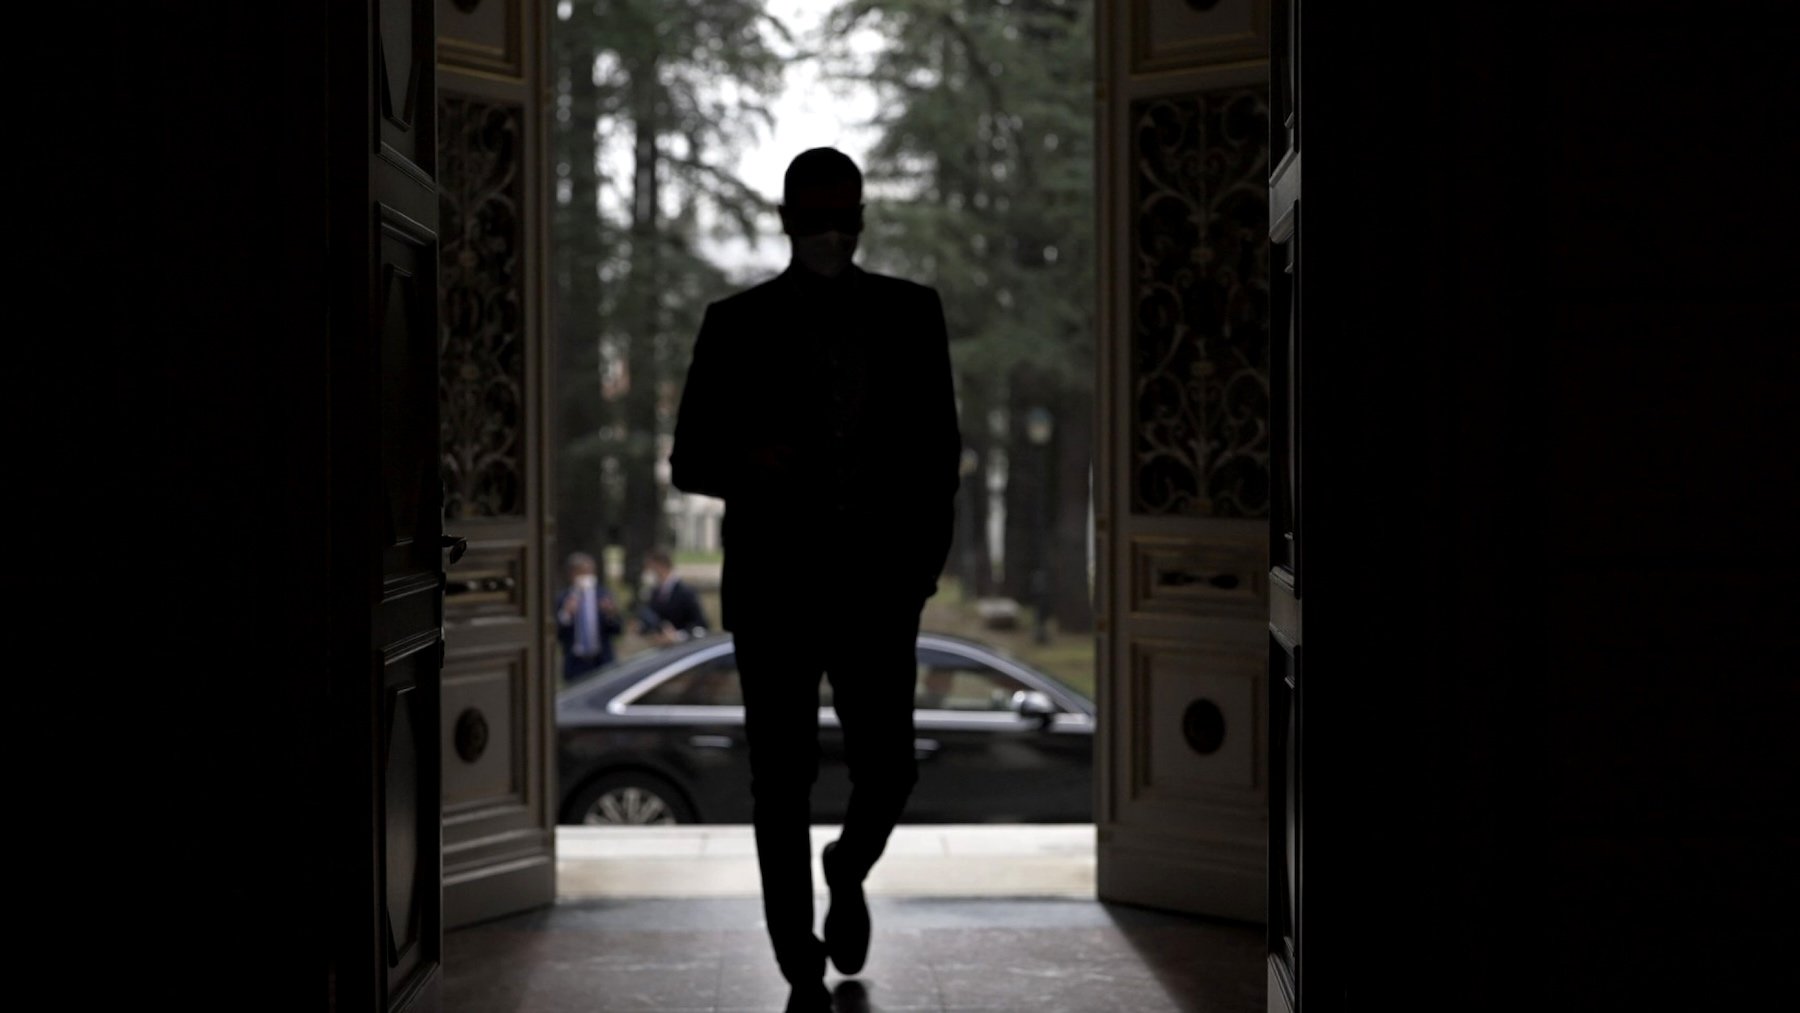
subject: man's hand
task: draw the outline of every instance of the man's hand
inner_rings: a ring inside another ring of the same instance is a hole
[[[618,614],[618,608],[614,599],[609,595],[600,595],[598,602],[598,606],[601,612],[609,617],[616,617]]]
[[[570,591],[564,596],[559,612],[564,622],[573,622],[576,604],[579,599],[579,591]]]

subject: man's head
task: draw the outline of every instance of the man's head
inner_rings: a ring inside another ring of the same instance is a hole
[[[593,576],[597,574],[597,565],[594,557],[584,552],[570,553],[566,560],[566,566],[567,574],[571,582],[579,582],[578,578],[586,576]]]
[[[658,580],[666,580],[673,570],[672,556],[667,551],[660,549],[652,549],[646,553],[646,567],[649,571],[653,572]]]
[[[848,267],[855,252],[862,225],[862,176],[852,159],[833,148],[815,148],[803,152],[791,162],[784,179],[783,201],[779,209],[785,233],[791,237],[795,261],[805,268],[825,277],[838,277]]]

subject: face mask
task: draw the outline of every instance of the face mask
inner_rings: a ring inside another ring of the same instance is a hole
[[[789,206],[784,204],[782,208],[785,226],[793,235],[804,236],[833,231],[851,234],[859,233],[863,227],[862,206],[804,207]]]
[[[574,582],[576,587],[584,590],[590,590],[597,587],[597,575],[593,574],[582,574],[576,576]]]
[[[791,237],[795,259],[805,268],[822,276],[834,278],[843,273],[850,264],[857,247],[859,237],[855,234],[833,231],[825,231],[817,234]]]

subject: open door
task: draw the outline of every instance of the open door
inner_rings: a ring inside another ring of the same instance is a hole
[[[42,750],[73,773],[85,763],[105,780],[51,783],[81,817],[47,822],[80,843],[119,832],[131,839],[128,883],[108,889],[148,917],[128,939],[62,876],[51,879],[54,921],[34,919],[65,963],[45,975],[92,1007],[425,1013],[439,1010],[442,970],[440,679],[445,568],[438,400],[439,202],[433,0],[342,0],[328,4],[132,5],[40,37],[72,47],[60,70],[92,66],[103,93],[69,100],[113,114],[36,206],[81,216],[38,234],[84,289],[51,289],[49,303],[79,322],[81,341],[44,342],[72,353],[68,369],[34,369],[34,382],[81,411],[90,433],[38,416],[31,424],[89,487],[52,481],[80,529],[32,539],[63,558],[31,572],[80,576],[94,600],[91,569],[68,566],[69,546],[115,544],[129,568],[130,607],[109,610],[103,652],[129,659],[93,668],[141,673],[155,688],[113,691],[108,705],[72,708],[74,684],[54,685],[54,712],[81,718]],[[68,653],[97,636],[87,610],[58,607],[90,628],[44,642]],[[85,789],[116,785],[119,804],[98,807]],[[94,396],[65,399],[56,384],[78,379]]]
[[[442,678],[443,874],[446,928],[553,902],[555,889],[554,696],[545,628],[547,489],[543,272],[542,104],[538,101],[543,8],[534,0],[478,4],[462,0],[436,0],[441,232],[439,403],[445,526],[450,535],[467,539],[468,553],[450,572],[445,594],[446,659]]]
[[[1098,84],[1101,275],[1096,520],[1099,613],[1098,882],[1100,898],[1254,921],[1264,919],[1267,822],[1266,707],[1270,484],[1267,175],[1269,10],[1264,0],[1196,4],[1175,0],[1099,0]]]
[[[1271,562],[1269,705],[1273,734],[1267,753],[1272,773],[1268,950],[1268,1009],[1273,1013],[1291,1013],[1297,1006],[1301,877],[1301,663],[1302,657],[1301,592],[1300,459],[1301,415],[1299,393],[1301,339],[1299,230],[1301,183],[1298,22],[1301,4],[1296,0],[1278,0],[1274,19],[1272,162],[1270,181],[1270,236],[1276,251],[1274,351],[1275,547]]]
[[[59,373],[96,389],[78,403],[97,439],[73,429],[66,455],[93,486],[68,500],[93,510],[57,548],[132,537],[131,605],[106,637],[129,648],[131,670],[162,674],[154,691],[120,695],[113,728],[81,727],[103,749],[58,749],[70,765],[86,760],[136,799],[134,895],[158,923],[104,958],[135,1004],[163,999],[176,1008],[431,1013],[439,1009],[446,921],[549,899],[551,861],[541,641],[542,468],[538,455],[539,327],[534,3],[445,3],[443,58],[456,87],[439,90],[438,0],[344,0],[123,11],[64,33],[104,91],[83,107],[110,110],[103,157],[70,158],[69,190],[39,204],[93,209],[91,219],[46,235],[70,245],[69,279],[113,263],[103,293],[51,290],[92,341],[59,343],[83,361]],[[453,565],[444,544],[446,512],[472,549]],[[72,938],[88,906],[58,902]],[[488,672],[511,678],[490,704]],[[138,489],[126,523],[117,490]],[[78,573],[63,557],[42,573]]]
[[[333,713],[343,723],[340,761],[363,790],[344,804],[345,881],[337,885],[369,913],[336,976],[339,1008],[429,1012],[439,1008],[442,942],[439,719],[444,553],[438,458],[438,165],[432,0],[375,0],[333,7],[335,42],[332,82],[335,108],[346,114],[333,124],[332,224],[333,320],[331,354],[331,540],[333,646],[352,693]]]

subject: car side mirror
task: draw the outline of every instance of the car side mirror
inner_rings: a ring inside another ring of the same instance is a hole
[[[1048,727],[1053,721],[1058,709],[1048,695],[1040,691],[1028,690],[1020,690],[1013,693],[1010,703],[1011,708],[1023,718],[1036,719],[1041,726]]]

